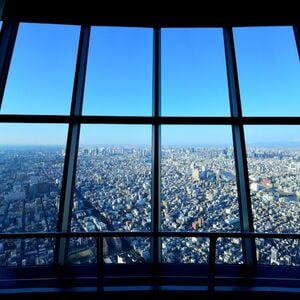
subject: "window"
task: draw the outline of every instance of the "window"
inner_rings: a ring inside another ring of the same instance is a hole
[[[1,201],[0,208],[0,233],[33,232],[49,232],[56,231],[58,211],[60,204],[60,198],[65,151],[67,128],[66,124],[39,124],[1,123],[0,128],[1,143],[0,148],[1,183],[0,188]],[[55,240],[51,239],[28,239],[16,240],[0,240],[1,255],[0,266],[18,266],[39,265],[53,263]]]
[[[151,156],[151,127],[147,125],[108,125],[99,124],[95,125],[82,125],[81,130],[74,199],[71,227],[71,231],[151,231],[151,183],[152,179]],[[104,239],[105,249],[104,254],[106,262],[144,262],[150,258],[150,239],[135,238],[125,239],[117,238]],[[70,245],[69,250],[71,260],[75,261],[74,256],[74,248],[80,253],[92,248],[94,252],[90,254],[92,263],[95,261],[95,241],[81,240],[80,246],[75,242]],[[131,261],[127,255],[130,249],[134,254]]]
[[[239,76],[243,112],[245,116],[299,116],[298,101],[300,91],[298,81],[300,75],[299,60],[294,36],[292,27],[264,27],[234,28],[234,35]],[[283,102],[289,105],[282,106]]]
[[[300,208],[299,201],[299,171],[298,167],[299,151],[299,143],[297,139],[299,127],[298,125],[247,125],[245,128],[245,136],[247,144],[247,157],[249,173],[250,192],[253,212],[254,230],[258,232],[289,233],[299,233],[299,228],[298,217]],[[258,261],[265,264],[292,265],[299,265],[298,255],[293,253],[298,253],[298,243],[294,240],[262,239],[257,241]],[[276,258],[270,254],[276,252]]]
[[[184,263],[201,265],[230,264],[252,265],[257,263],[295,266],[299,264],[298,240],[287,235],[291,233],[298,234],[299,196],[299,120],[290,116],[299,116],[297,101],[299,97],[297,50],[291,27],[219,28],[148,28],[33,24],[21,23],[18,30],[3,27],[2,35],[17,33],[14,47],[8,47],[2,40],[1,50],[12,55],[10,66],[3,65],[3,74],[8,73],[1,107],[0,190],[0,228],[2,233],[33,232],[60,232],[74,234],[74,237],[2,239],[0,243],[0,264],[10,266],[40,265],[56,263],[86,264],[99,262],[99,256],[107,264]]]
[[[180,29],[162,29],[161,40],[162,47],[161,51],[162,77],[162,115],[171,116],[230,116],[226,74],[226,68],[222,33],[222,29],[214,29],[210,28],[206,29]]]
[[[92,27],[91,32],[87,70],[87,76],[85,88],[85,93],[83,105],[83,115],[123,115],[132,116],[136,115],[147,116],[151,115],[152,109],[152,84],[153,49],[153,33],[151,29],[136,28],[104,27]]]
[[[22,23],[19,28],[5,90],[4,96],[2,102],[1,113],[18,114],[62,114],[66,115],[69,114],[72,94],[72,88],[76,59],[76,53],[79,35],[79,26],[54,25],[42,24],[32,24]]]

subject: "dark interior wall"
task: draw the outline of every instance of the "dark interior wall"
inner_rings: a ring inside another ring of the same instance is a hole
[[[149,3],[143,1],[139,4],[135,1],[120,1],[62,0],[21,0],[6,0],[3,19],[6,20],[58,23],[108,25],[138,26],[149,27],[174,27],[213,26],[237,26],[260,25],[273,25],[299,24],[300,15],[295,8],[286,5],[287,9],[281,3],[280,10],[276,13],[270,13],[271,9],[262,12],[262,6],[248,5],[243,0],[243,5],[238,6],[238,4],[230,5],[228,1],[224,1],[221,6],[218,2],[210,1],[205,1],[197,2],[194,7],[187,3],[165,3],[167,9],[154,4],[149,1]],[[272,9],[276,4],[272,3]],[[117,13],[122,11],[122,15]]]

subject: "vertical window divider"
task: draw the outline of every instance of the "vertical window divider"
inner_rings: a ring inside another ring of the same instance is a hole
[[[297,48],[299,60],[300,60],[300,25],[296,26],[293,26],[294,34]]]
[[[15,43],[18,30],[19,24],[18,22],[12,22],[8,21],[10,22],[4,22],[2,26],[0,37],[0,110],[2,109],[1,108],[4,92],[8,74],[9,69],[12,56]]]
[[[239,87],[237,67],[232,28],[227,27],[223,29],[224,46],[225,52],[226,64],[228,83],[231,117],[237,120],[237,122],[233,122],[232,126],[234,153],[237,176],[237,182],[239,205],[241,229],[242,232],[254,232],[249,185],[246,150],[243,123],[241,103]],[[255,238],[242,238],[242,245],[244,257],[244,263],[248,269],[254,269],[256,263]]]
[[[82,113],[82,109],[85,81],[89,44],[90,30],[90,26],[85,25],[81,27],[78,50],[74,81],[72,97],[71,112],[71,120],[69,125],[65,158],[60,203],[58,217],[57,231],[62,232],[66,232],[70,231],[70,226],[72,213],[73,199],[75,184],[77,159],[79,143],[80,129],[80,117]],[[66,238],[61,238],[56,240],[55,263],[63,266],[66,263],[68,239]]]
[[[152,126],[152,228],[154,235],[152,242],[152,251],[153,273],[154,284],[156,287],[159,274],[159,264],[161,260],[161,246],[160,244],[161,240],[159,236],[160,226],[160,162],[161,142],[161,138],[160,131],[161,131],[159,118],[160,116],[160,104],[161,66],[161,28],[154,28],[153,63],[153,116],[154,122]]]

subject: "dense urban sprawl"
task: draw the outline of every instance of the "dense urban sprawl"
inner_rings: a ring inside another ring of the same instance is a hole
[[[103,146],[83,147],[79,148],[71,224],[70,231],[151,231],[152,175],[152,157],[150,147]],[[232,148],[220,147],[163,147],[161,155],[161,200],[161,230],[166,231],[215,231],[236,232],[240,231],[239,208],[235,168]],[[64,160],[64,149],[56,147],[18,147],[0,148],[0,233],[56,231]],[[248,148],[248,167],[254,226],[256,232],[300,233],[300,150],[284,148],[260,148]],[[28,239],[0,240],[0,265],[17,266],[51,264],[53,260],[56,242],[52,239]],[[149,238],[135,237],[131,238],[104,238],[104,259],[106,263],[142,263],[151,261],[151,242]],[[205,238],[161,238],[162,262],[206,263],[208,258],[209,240]],[[300,265],[300,251],[297,240],[284,240],[256,239],[258,261],[264,264],[287,265]],[[96,247],[94,238],[76,238],[69,240],[68,257],[70,263],[94,263],[96,259]],[[236,238],[217,239],[216,263],[243,263],[240,239]]]

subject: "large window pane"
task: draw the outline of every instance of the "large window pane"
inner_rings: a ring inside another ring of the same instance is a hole
[[[16,114],[69,114],[72,95],[73,84],[79,35],[79,26],[56,25],[40,24],[30,24],[22,23],[19,28],[8,77],[1,110],[1,113]]]
[[[292,27],[252,27],[248,28],[238,28],[234,29],[234,35],[236,51],[242,106],[244,115],[251,116],[298,116],[300,113],[299,101],[300,95],[300,86],[299,82],[300,74],[300,67],[295,40]]]
[[[237,199],[236,178],[232,144],[231,129],[229,126],[178,126],[162,126],[162,164],[161,187],[162,225],[162,230],[187,231],[236,231],[240,230],[238,203]]]
[[[57,224],[57,217],[60,200],[60,195],[64,160],[67,129],[67,125],[31,124],[2,124],[0,126],[0,138],[1,142],[0,149],[0,232],[4,233],[27,232],[36,232],[55,231]],[[22,239],[18,241],[12,240],[0,240],[0,261],[6,264],[6,260],[1,259],[3,255],[7,258],[7,264],[12,264],[23,265],[52,263],[55,242],[51,239],[40,239],[36,240],[28,239]],[[38,261],[30,257],[36,252]]]
[[[153,41],[153,29],[131,28],[93,27],[91,33],[88,64],[84,100],[83,113],[90,115],[151,115],[152,111],[152,95]]]
[[[194,237],[190,238],[161,238],[162,244],[162,262],[169,263],[190,263],[207,264],[208,260],[209,238],[199,238]]]
[[[237,195],[235,166],[233,156],[231,130],[230,126],[204,126],[200,125],[192,126],[175,126],[162,126],[162,151],[161,184],[161,230],[176,231],[240,231],[239,211]],[[181,245],[185,244],[186,252],[181,249],[180,260],[188,262],[205,262],[205,256],[199,260],[199,256],[207,251],[207,243],[202,243],[200,239],[163,239],[164,260],[172,261],[173,254],[167,252],[175,250],[174,240]],[[190,250],[193,244],[198,250]],[[232,244],[233,249],[236,244]],[[221,243],[217,244],[221,247]]]
[[[247,156],[254,225],[255,231],[260,232],[289,233],[299,233],[300,229],[300,224],[299,220],[300,212],[300,147],[299,138],[300,126],[284,125],[277,126],[257,125],[245,127],[245,134],[247,146]],[[299,264],[300,257],[298,241],[279,240],[267,239],[256,239],[258,262],[265,264],[284,264],[295,265]]]
[[[132,264],[149,263],[151,259],[150,250],[151,244],[149,238],[134,237],[126,238],[113,237],[103,238],[103,262],[106,264]],[[68,255],[68,264],[93,264],[97,263],[97,246],[95,238],[73,238],[69,240]]]
[[[4,239],[0,240],[0,266],[10,266],[8,267],[16,266],[21,267],[30,266],[36,266],[52,264],[53,263],[55,247],[55,239],[47,238],[43,238],[35,239],[27,238],[25,239]]]
[[[165,115],[175,116],[179,115],[186,116],[224,116],[229,115],[229,105],[224,51],[222,29],[203,29],[163,29],[161,38],[162,46],[162,114]]]
[[[142,231],[151,229],[151,152],[150,148],[151,138],[151,126],[137,125],[82,125],[81,131],[74,201],[71,227],[71,231],[103,231],[107,230]],[[150,243],[147,239],[140,239],[110,238],[105,240],[108,246],[108,257],[112,262],[116,262],[117,258],[112,256],[125,251],[129,251],[133,246],[129,245],[136,245],[136,252],[141,256],[149,251]],[[89,243],[84,243],[81,248],[88,247]],[[117,243],[118,247],[113,246]]]
[[[244,263],[242,249],[242,240],[239,238],[219,238],[217,239],[216,248],[216,263],[219,264],[240,264]]]
[[[277,265],[277,266],[281,265],[294,266],[300,266],[300,257],[299,240],[283,239],[256,239],[256,244],[257,250],[256,252],[257,256],[257,260],[259,264],[273,265]]]
[[[299,138],[300,126],[283,125],[277,126],[255,125],[253,126],[245,126],[245,133],[247,148],[247,155],[252,206],[254,217],[254,226],[256,231],[261,232],[296,233],[300,231],[300,224],[299,220],[300,208],[300,204],[299,200],[300,194],[300,147]]]

